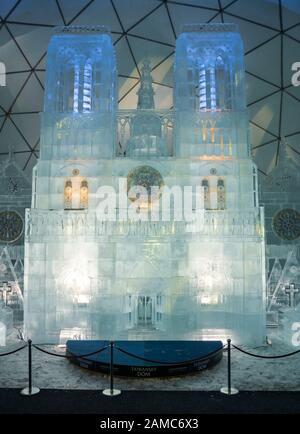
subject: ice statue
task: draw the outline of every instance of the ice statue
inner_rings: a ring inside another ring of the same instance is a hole
[[[234,24],[200,24],[186,27],[177,39],[174,74],[174,110],[172,116],[155,109],[150,63],[147,59],[142,66],[137,108],[123,115],[116,111],[116,67],[112,40],[105,27],[59,27],[51,39],[48,52],[44,111],[42,117],[40,160],[33,172],[32,208],[27,211],[25,281],[25,334],[36,341],[57,342],[69,339],[164,339],[183,340],[232,338],[235,343],[262,343],[265,336],[265,270],[263,213],[258,203],[257,188],[257,169],[250,156],[249,150],[242,40]],[[117,144],[127,127],[129,132],[125,153],[119,156]],[[168,145],[166,129],[171,124],[173,132],[173,148]],[[120,115],[125,119],[120,132],[116,131],[117,119]]]

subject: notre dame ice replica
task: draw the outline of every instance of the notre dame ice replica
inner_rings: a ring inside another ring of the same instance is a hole
[[[155,110],[149,59],[144,61],[141,71],[137,110],[117,111],[116,61],[111,36],[105,27],[65,27],[56,29],[48,48],[44,111],[42,115],[40,159],[33,172],[32,208],[27,210],[25,278],[25,334],[37,342],[61,342],[67,338],[92,339],[178,339],[182,340],[228,338],[245,343],[263,342],[265,334],[265,270],[263,213],[258,203],[257,186],[257,171],[249,152],[243,53],[243,44],[235,24],[200,24],[185,26],[177,40],[174,70],[174,107],[172,111]],[[190,191],[195,220],[186,217],[187,197],[179,192]]]

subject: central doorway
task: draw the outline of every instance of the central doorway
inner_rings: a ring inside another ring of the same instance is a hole
[[[154,325],[155,320],[154,319],[154,307],[153,298],[149,296],[139,295],[137,301],[137,325],[142,326],[149,326]]]

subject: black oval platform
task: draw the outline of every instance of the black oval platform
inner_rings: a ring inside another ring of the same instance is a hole
[[[143,377],[152,377],[178,375],[202,370],[211,367],[222,359],[223,351],[223,343],[220,341],[115,341],[113,354],[114,364],[114,374],[120,376]],[[94,340],[88,341],[69,340],[66,344],[66,354],[70,356],[78,356],[70,359],[72,362],[77,364],[82,367],[107,373],[110,369],[110,347],[99,353],[82,358],[79,356],[95,352],[100,349],[109,345],[109,341]],[[141,357],[150,361],[142,360],[133,356]],[[124,351],[132,355],[126,354],[120,350]]]

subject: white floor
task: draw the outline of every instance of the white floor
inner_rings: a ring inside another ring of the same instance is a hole
[[[241,390],[288,390],[292,391],[300,390],[300,353],[287,358],[270,360],[254,358],[233,350],[232,355],[232,385]],[[44,354],[33,349],[33,371],[34,385],[40,388],[71,389],[97,389],[101,390],[108,387],[109,379],[107,375],[93,372],[78,367],[65,359]],[[178,377],[157,379],[129,378],[115,378],[115,386],[123,390],[143,389],[148,390],[197,390],[210,391],[217,390],[226,385],[227,367],[227,354],[225,353],[222,361],[212,369],[190,375]],[[27,348],[12,355],[0,358],[0,387],[22,388],[27,385]],[[256,348],[243,348],[252,352],[267,355],[283,354],[300,349],[300,347],[295,347],[288,343],[284,342],[278,330],[269,330],[268,334],[272,341],[272,345]],[[21,344],[14,336],[9,339],[8,346],[0,348],[0,353],[17,347]],[[64,350],[51,346],[43,348],[63,354]]]

